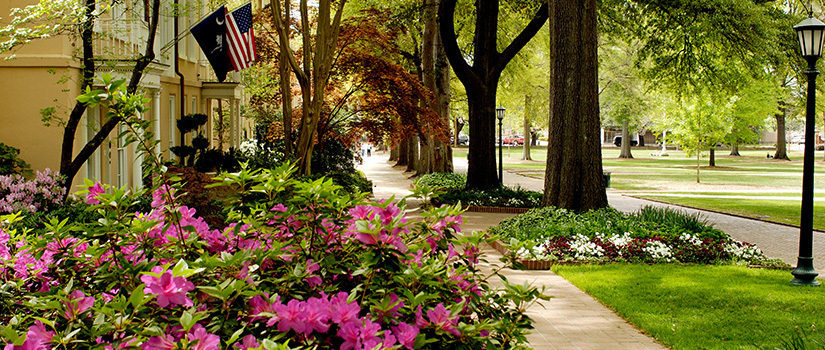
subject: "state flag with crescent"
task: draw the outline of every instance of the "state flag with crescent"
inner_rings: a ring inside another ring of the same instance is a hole
[[[234,70],[229,54],[229,44],[227,38],[227,25],[226,27],[227,12],[225,6],[222,6],[205,18],[199,23],[193,27],[190,31],[203,51],[214,71],[217,78],[220,82],[224,81],[228,72]]]

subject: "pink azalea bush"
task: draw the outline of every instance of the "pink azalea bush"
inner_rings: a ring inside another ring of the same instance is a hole
[[[37,171],[34,179],[28,180],[20,175],[0,175],[0,214],[5,213],[13,213],[21,211],[34,212],[50,209],[60,205],[64,193],[63,178],[59,173],[47,169],[43,172]]]
[[[5,350],[71,348],[134,349],[366,349],[523,348],[530,321],[520,310],[542,295],[534,288],[495,288],[486,283],[490,277],[479,272],[480,245],[490,240],[479,235],[460,235],[460,208],[446,206],[422,212],[420,220],[408,220],[405,209],[391,202],[367,203],[359,196],[344,194],[328,180],[302,182],[291,179],[291,170],[285,168],[226,175],[222,184],[236,190],[236,198],[226,206],[231,223],[222,230],[212,228],[190,208],[177,204],[175,190],[165,184],[155,187],[150,211],[136,213],[126,209],[137,198],[124,190],[89,184],[86,198],[94,217],[83,222],[52,220],[44,229],[30,230],[14,223],[20,217],[8,216],[9,223],[0,229],[0,340]]]

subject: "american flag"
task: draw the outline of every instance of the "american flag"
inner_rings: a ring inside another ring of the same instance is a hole
[[[252,7],[250,2],[231,12],[226,14],[226,22],[227,40],[229,44],[229,56],[236,72],[249,67],[251,62],[256,60],[254,37],[254,31],[252,27]]]

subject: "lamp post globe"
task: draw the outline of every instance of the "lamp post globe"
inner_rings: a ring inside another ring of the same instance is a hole
[[[816,68],[816,61],[821,57],[823,44],[823,34],[825,30],[825,23],[814,18],[812,15],[792,28],[797,32],[802,56],[808,62],[808,67],[804,73],[808,80],[805,133],[805,146],[803,160],[803,171],[799,252],[797,267],[791,272],[794,277],[790,282],[795,285],[812,286],[819,286],[820,282],[816,280],[817,273],[813,266],[813,255],[812,250],[813,236],[812,232],[813,228],[814,162],[815,139],[815,106],[816,78],[819,72]]]
[[[503,155],[502,150],[503,146],[502,129],[502,124],[505,114],[505,108],[501,106],[496,108],[496,116],[499,122],[499,181],[501,186],[503,186],[503,161],[502,157]]]

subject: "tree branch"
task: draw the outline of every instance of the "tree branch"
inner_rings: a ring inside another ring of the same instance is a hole
[[[538,32],[543,26],[548,19],[549,13],[548,6],[548,2],[544,2],[531,21],[500,55],[495,67],[496,71],[501,72],[505,67],[515,56]]]
[[[462,81],[465,86],[482,86],[481,80],[465,60],[459,47],[458,46],[455,31],[454,17],[457,0],[442,0],[438,8],[439,28],[443,47],[453,69],[457,77]]]

